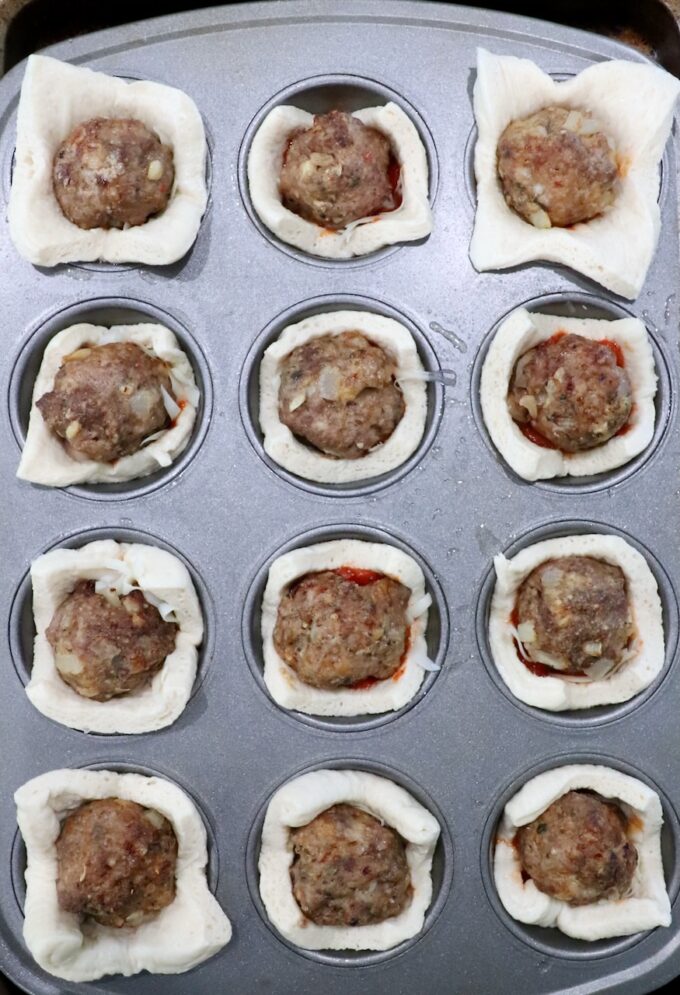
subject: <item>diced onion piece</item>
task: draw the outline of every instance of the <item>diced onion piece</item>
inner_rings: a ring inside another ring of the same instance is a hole
[[[293,397],[289,405],[289,411],[292,412],[296,410],[305,403],[306,397],[306,393],[299,393]]]
[[[319,391],[322,398],[329,401],[335,401],[338,399],[340,390],[339,376],[337,370],[332,367],[324,367],[319,377]]]
[[[552,225],[549,215],[541,208],[536,208],[530,215],[529,220],[532,225],[540,229],[550,229]]]
[[[438,672],[442,667],[431,660],[424,654],[413,657],[413,662],[419,666],[424,670],[428,672]]]
[[[159,180],[163,174],[163,165],[161,161],[157,159],[153,159],[149,164],[147,172],[147,178],[152,181]]]
[[[596,658],[602,656],[602,645],[601,641],[590,641],[583,644],[583,652],[587,655]]]
[[[529,414],[531,418],[536,418],[538,414],[538,408],[536,398],[532,395],[526,395],[519,400],[519,405],[525,408]]]
[[[166,411],[171,420],[174,420],[179,415],[181,410],[174,399],[163,385],[161,385],[161,393]]]
[[[55,665],[58,671],[63,674],[74,675],[80,674],[83,669],[83,662],[74,653],[56,653],[54,659]]]
[[[535,627],[533,622],[529,621],[520,623],[517,627],[517,633],[520,640],[523,644],[535,642],[536,636]]]
[[[566,118],[563,126],[565,130],[576,132],[581,131],[582,117],[581,113],[575,110],[571,110]]]
[[[425,594],[413,602],[409,607],[407,613],[407,619],[410,623],[422,615],[428,610],[432,603],[432,598],[430,594]]]
[[[579,130],[582,135],[591,135],[596,133],[601,130],[600,122],[591,116],[586,116],[581,123]]]
[[[66,429],[65,436],[68,441],[71,441],[80,431],[82,426],[78,420],[72,420],[68,425]]]
[[[144,813],[145,816],[150,823],[158,829],[163,828],[165,821],[164,817],[155,809],[146,809]]]
[[[64,362],[68,362],[72,360],[76,360],[85,358],[92,352],[91,348],[87,347],[81,347],[70,354],[64,357]]]

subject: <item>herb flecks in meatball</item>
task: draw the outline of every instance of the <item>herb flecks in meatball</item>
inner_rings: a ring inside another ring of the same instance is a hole
[[[557,800],[530,824],[519,829],[515,839],[522,867],[540,891],[574,906],[584,905],[605,899],[614,900],[625,897],[629,891],[637,863],[637,850],[627,835],[627,819],[620,806],[589,791],[570,791]]]
[[[119,229],[141,225],[167,208],[174,181],[173,149],[162,143],[157,134],[135,119],[93,118],[78,125],[61,144],[55,155],[53,166],[53,189],[62,211],[68,220],[82,229]]]
[[[90,917],[102,925],[119,928],[136,926],[168,906],[175,898],[175,873],[177,853],[177,840],[170,822],[158,812],[127,800],[109,798],[84,803],[64,820],[56,845],[58,871],[56,885],[59,905],[64,911]]]
[[[359,584],[333,571],[327,570],[306,575],[292,585],[281,597],[273,638],[277,652],[304,683],[317,688],[336,689],[368,679],[382,680],[393,676],[398,670],[408,646],[408,623],[406,614],[410,590],[394,579],[381,575],[371,583]]]
[[[139,589],[120,596],[114,591],[107,591],[105,595],[96,593],[94,581],[79,582],[57,609],[45,634],[54,652],[55,665],[61,678],[82,697],[103,701],[141,689],[149,684],[175,646],[178,627],[174,622],[164,621],[156,607],[148,603]]]
[[[599,123],[588,111],[556,106],[549,106],[525,118],[511,122],[500,137],[497,149],[497,167],[503,193],[507,204],[525,220],[539,228],[566,227],[591,220],[612,207],[618,192],[618,170],[615,151],[609,137],[603,132]]]
[[[396,831],[365,812],[349,804],[338,804],[326,810],[305,826],[290,831],[294,858],[290,871],[295,899],[306,917],[318,925],[333,926],[359,926],[378,923],[401,913],[411,901],[412,889],[403,840]]]
[[[172,387],[167,364],[132,342],[115,342],[97,346],[85,346],[65,357],[56,375],[52,390],[38,400],[37,405],[48,427],[63,443],[69,455],[76,459],[112,462],[137,451],[147,437],[168,427],[170,423],[161,388],[165,389],[172,398]]]
[[[333,110],[326,114],[316,116],[311,128],[293,134],[284,157],[280,177],[280,192],[284,206],[305,219],[322,227],[339,230],[353,221],[385,211],[394,210],[398,205],[390,180],[390,144],[387,138],[377,130],[368,127],[355,117],[339,110]]]
[[[547,665],[565,673],[587,673],[595,667],[602,677],[616,668],[624,661],[627,648],[634,632],[625,576],[620,567],[588,556],[565,556],[547,560],[533,570],[519,587],[515,611],[518,631],[524,652],[530,660]]]
[[[542,342],[521,356],[514,368],[508,396],[508,404],[512,418],[520,425],[528,426],[561,451],[570,453],[588,450],[605,443],[626,425],[633,407],[632,387],[625,367],[618,365],[618,355],[605,343],[594,341],[575,334],[561,334]]]
[[[392,357],[357,331],[349,330],[336,335],[325,335],[312,339],[291,351],[280,364],[279,419],[297,436],[328,456],[340,459],[359,459],[389,438],[404,414],[405,405],[402,393],[395,383],[396,366]]]

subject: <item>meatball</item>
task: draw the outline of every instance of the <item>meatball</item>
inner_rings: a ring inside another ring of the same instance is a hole
[[[608,441],[628,422],[633,404],[631,383],[624,367],[617,365],[616,353],[607,345],[573,334],[564,334],[539,344],[520,357],[514,370],[508,395],[508,404],[512,418],[521,425],[527,425],[563,452],[576,452],[591,449]]]
[[[396,831],[365,812],[349,804],[337,804],[323,812],[307,825],[291,830],[291,840],[294,857],[290,870],[294,896],[303,913],[317,925],[336,926],[359,926],[381,922],[402,912],[412,898],[412,888],[403,839]]]
[[[332,570],[308,574],[294,583],[281,598],[273,638],[278,653],[303,682],[314,687],[330,689],[351,685],[366,679],[385,679],[392,676],[399,668],[408,643],[408,625],[406,611],[410,596],[409,589],[394,579],[383,575],[369,584],[357,584]]]
[[[134,802],[115,798],[108,798],[84,803],[64,820],[56,843],[57,865],[57,894],[60,907],[68,912],[91,917],[102,925],[120,928],[137,926],[169,905],[175,897],[175,872],[177,856],[177,840],[170,822],[156,810],[146,808]]]
[[[625,577],[620,567],[586,556],[565,556],[543,562],[530,573],[519,588],[516,605],[517,621],[524,651],[531,660],[548,665],[565,673],[587,672],[597,664],[598,675],[608,673],[623,662],[625,651],[634,632]]]
[[[327,455],[336,458],[359,459],[388,439],[405,413],[405,405],[402,393],[395,382],[396,367],[392,358],[380,347],[372,343],[357,331],[348,331],[335,335],[326,335],[311,340],[291,351],[280,364],[279,419],[296,435]]]
[[[132,342],[116,342],[97,346],[85,346],[66,356],[55,378],[53,389],[38,400],[37,405],[49,429],[62,440],[67,452],[76,459],[112,462],[137,451],[148,436],[168,427],[170,423],[161,388],[173,395],[167,364]]]
[[[293,134],[284,157],[280,177],[280,192],[284,206],[308,221],[329,229],[339,229],[358,219],[398,207],[390,179],[391,144],[382,133],[365,125],[354,116],[338,110],[333,110],[326,114],[316,116],[311,128]]]
[[[168,656],[174,649],[178,627],[176,623],[163,620],[156,607],[148,603],[140,590],[121,596],[110,590],[104,595],[96,593],[94,581],[79,582],[57,609],[46,631],[47,638],[54,653],[55,665],[62,679],[81,696],[99,701],[104,701],[140,689],[149,684]]]
[[[618,170],[615,151],[609,138],[588,111],[555,106],[549,106],[528,117],[511,122],[500,137],[497,149],[497,166],[504,197],[509,206],[525,220],[538,228],[564,227],[591,220],[613,206],[618,190]]]
[[[575,906],[591,903],[604,899],[619,899],[624,897],[630,888],[638,857],[636,848],[627,836],[627,819],[619,805],[589,791],[571,791],[558,799],[531,823],[520,828],[515,839],[522,867],[540,891]]]
[[[68,220],[82,229],[120,229],[140,225],[166,208],[171,195],[174,179],[173,149],[162,143],[158,135],[137,119],[114,119],[97,117],[79,124],[58,147],[53,164],[53,189],[61,210]]]

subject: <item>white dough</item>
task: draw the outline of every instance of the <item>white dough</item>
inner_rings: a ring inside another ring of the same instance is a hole
[[[288,104],[279,106],[268,113],[254,136],[248,158],[248,182],[253,207],[264,224],[282,240],[313,255],[337,259],[368,254],[386,245],[419,239],[432,231],[432,217],[428,197],[428,167],[425,149],[414,125],[398,105],[390,102],[385,105],[357,110],[352,115],[368,127],[377,129],[388,138],[401,168],[401,204],[396,210],[354,221],[336,232],[307,221],[283,206],[278,188],[284,150],[292,132],[311,128],[315,116]]]
[[[326,483],[343,483],[366,479],[389,471],[405,462],[418,446],[424,432],[427,410],[427,397],[422,366],[413,337],[405,326],[390,318],[364,311],[340,311],[318,314],[286,327],[278,338],[264,353],[260,368],[260,423],[264,436],[264,450],[284,468],[305,478]],[[404,415],[389,438],[360,459],[334,459],[301,442],[279,418],[280,363],[296,348],[320,336],[337,335],[350,330],[359,331],[370,341],[382,348],[396,362],[396,378],[401,388],[405,405]]]
[[[474,163],[477,183],[477,207],[469,257],[477,270],[503,269],[538,259],[566,265],[630,300],[639,295],[657,243],[660,225],[658,202],[659,164],[670,132],[680,81],[659,67],[617,60],[591,65],[573,78],[557,83],[530,60],[493,54],[481,48],[477,52],[477,77],[474,89],[474,109],[478,132]],[[506,204],[497,174],[496,156],[499,138],[509,123],[532,114],[549,105],[591,110],[615,145],[620,166],[620,187],[614,206],[603,215],[570,228],[539,229],[526,222]]]
[[[110,974],[132,975],[144,970],[158,974],[176,974],[189,970],[213,955],[231,940],[231,924],[206,885],[207,844],[204,824],[192,801],[179,787],[161,778],[102,770],[63,769],[50,771],[25,783],[16,791],[17,821],[26,845],[27,856],[24,940],[37,963],[51,975],[73,982],[91,981]],[[177,838],[176,895],[172,903],[153,918],[133,929],[108,927],[90,920],[83,929],[78,915],[61,910],[56,892],[57,859],[55,845],[63,818],[86,801],[113,797],[128,800],[158,811],[170,821]]]
[[[40,55],[29,56],[18,107],[16,157],[9,206],[10,235],[19,253],[34,265],[53,266],[63,262],[102,260],[113,263],[134,262],[158,265],[170,264],[185,255],[195,240],[208,199],[205,178],[207,148],[202,119],[194,102],[179,89],[147,81],[130,82]],[[173,149],[175,174],[174,190],[166,210],[141,225],[123,229],[80,229],[64,216],[52,189],[53,158],[58,148],[76,126],[97,116],[139,119]]]
[[[260,893],[270,921],[287,940],[305,949],[387,950],[420,933],[432,895],[431,864],[440,829],[437,819],[405,790],[386,778],[358,770],[318,770],[303,775],[284,785],[271,798],[264,821],[259,861]],[[289,829],[306,825],[328,808],[341,803],[353,805],[374,816],[397,831],[406,843],[406,854],[413,890],[412,900],[401,913],[380,923],[351,927],[320,926],[305,918],[293,895],[290,873],[293,853],[289,838]]]
[[[660,833],[663,820],[661,803],[657,793],[637,779],[606,766],[573,764],[552,769],[530,779],[508,803],[498,831],[494,857],[494,878],[501,902],[514,919],[532,925],[557,928],[571,937],[591,941],[635,933],[671,924],[670,901],[665,887],[660,842]],[[532,822],[554,802],[568,791],[590,789],[605,798],[618,801],[628,817],[634,816],[627,833],[638,851],[638,864],[633,878],[630,896],[616,900],[602,900],[581,906],[571,906],[540,891],[531,879],[523,882],[519,857],[513,842],[517,829]]]
[[[587,708],[626,701],[651,684],[664,667],[665,649],[661,604],[655,578],[644,557],[621,537],[611,535],[585,534],[549,539],[527,547],[508,560],[501,553],[493,559],[497,577],[492,600],[489,622],[489,642],[494,662],[502,679],[517,698],[529,705],[551,711]],[[539,565],[549,559],[572,555],[592,557],[619,567],[624,572],[635,633],[629,658],[609,676],[599,679],[559,676],[536,676],[520,661],[515,643],[516,632],[510,621],[518,591],[525,578]]]
[[[393,546],[359,540],[342,539],[320,543],[293,550],[278,557],[270,568],[262,604],[262,630],[265,683],[274,700],[283,707],[309,714],[344,716],[380,713],[402,708],[415,695],[423,681],[425,670],[432,667],[427,658],[426,632],[430,596],[426,594],[424,573],[412,557]],[[273,639],[279,604],[289,585],[297,579],[309,573],[336,569],[344,566],[383,572],[412,590],[406,612],[410,621],[410,643],[398,679],[386,678],[367,688],[330,690],[313,687],[302,682],[276,651]]]
[[[613,320],[566,318],[533,312],[520,307],[502,322],[489,348],[482,370],[480,396],[485,423],[494,444],[511,468],[524,479],[531,481],[565,475],[580,476],[602,473],[624,464],[646,448],[653,436],[655,419],[654,400],[657,382],[653,354],[644,324],[636,317]],[[594,341],[607,339],[617,343],[623,351],[625,368],[631,384],[634,406],[625,432],[590,450],[574,453],[541,447],[530,441],[512,418],[506,400],[515,364],[523,354],[559,331],[575,334]]]
[[[117,482],[140,478],[170,465],[188,443],[195,420],[199,397],[191,364],[171,331],[161,324],[120,325],[109,328],[82,323],[67,328],[56,334],[47,345],[34,386],[28,431],[17,474],[19,478],[49,486],[62,487],[78,483]],[[55,379],[65,357],[87,344],[97,346],[112,342],[132,342],[167,363],[175,397],[182,409],[171,427],[136,452],[110,463],[74,459],[48,427],[36,403],[44,395],[53,389]]]
[[[36,632],[32,673],[26,692],[33,705],[46,716],[71,728],[102,733],[139,733],[160,729],[173,723],[185,708],[193,687],[197,666],[197,648],[203,639],[203,620],[199,602],[189,572],[177,557],[162,549],[139,543],[118,543],[113,540],[98,540],[76,549],[58,548],[40,556],[32,563],[33,609]],[[147,687],[103,702],[82,697],[62,680],[55,666],[53,650],[46,637],[46,631],[56,610],[82,579],[95,580],[97,593],[110,589],[123,596],[133,589],[140,589],[148,601],[156,606],[164,619],[178,624],[175,647]]]

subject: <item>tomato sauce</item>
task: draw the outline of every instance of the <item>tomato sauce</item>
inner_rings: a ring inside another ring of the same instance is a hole
[[[360,586],[366,586],[376,582],[385,576],[382,572],[348,566],[342,566],[332,571],[344,579]]]

